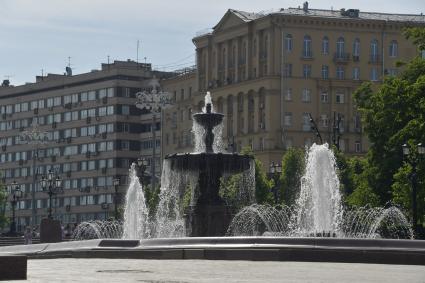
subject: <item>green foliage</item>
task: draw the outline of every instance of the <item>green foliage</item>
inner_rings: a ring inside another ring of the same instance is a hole
[[[243,205],[238,200],[238,193],[240,186],[242,182],[242,174],[235,174],[228,178],[221,178],[220,183],[219,196],[225,201],[227,205],[234,207],[237,211]]]
[[[144,191],[145,193],[145,198],[147,206],[149,210],[149,215],[153,216],[154,214],[155,216],[156,209],[159,202],[160,186],[156,186],[155,189],[152,190],[150,185],[146,186]]]
[[[266,203],[273,204],[273,196],[271,192],[271,188],[273,187],[273,181],[268,180],[267,176],[263,169],[262,164],[260,160],[256,159],[251,148],[250,147],[246,147],[241,150],[241,154],[246,154],[254,157],[255,167],[255,192],[256,202],[260,204],[264,204]]]
[[[405,35],[407,39],[412,39],[414,45],[415,44],[418,48],[418,50],[425,50],[425,28],[416,27],[414,28],[407,28],[404,32]]]
[[[365,202],[369,199],[376,201],[371,192],[377,196],[381,205],[389,201],[394,201],[406,207],[411,205],[409,198],[410,184],[408,179],[409,167],[404,165],[401,145],[407,142],[412,145],[425,141],[425,61],[418,56],[404,66],[404,71],[397,77],[385,77],[383,84],[377,89],[370,83],[363,84],[355,93],[355,100],[362,114],[365,130],[371,143],[370,149],[367,156],[367,161],[360,176],[362,178],[353,193],[349,198],[349,203],[360,203]],[[419,50],[425,49],[425,28],[415,28],[406,30],[405,34],[417,45]],[[423,217],[425,212],[424,207],[425,198],[418,198],[419,217]],[[425,174],[418,174],[418,182],[424,184]],[[419,169],[424,166],[419,164]]]
[[[280,186],[279,191],[280,189],[281,203],[289,206],[293,205],[299,193],[301,184],[301,178],[304,172],[305,168],[305,153],[302,149],[294,148],[290,148],[284,153],[282,160],[282,171],[279,182]]]

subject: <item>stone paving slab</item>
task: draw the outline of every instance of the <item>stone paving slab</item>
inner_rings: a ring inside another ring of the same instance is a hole
[[[222,260],[218,261],[202,260],[155,260],[133,259],[61,259],[28,260],[28,281],[15,281],[16,282],[119,282],[176,283],[245,282],[265,282],[269,283],[282,282],[336,282],[340,283],[351,282],[370,282],[413,283],[425,281],[425,266],[388,265],[380,264],[328,263],[294,262],[276,262],[228,261]]]

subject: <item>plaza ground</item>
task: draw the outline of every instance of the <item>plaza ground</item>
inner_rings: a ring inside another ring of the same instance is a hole
[[[425,282],[425,266],[340,263],[283,262],[206,260],[155,260],[133,259],[101,259],[93,258],[87,259],[60,258],[56,259],[33,259],[28,261],[28,281],[12,281],[16,282],[122,282],[175,283],[198,282],[340,282]]]

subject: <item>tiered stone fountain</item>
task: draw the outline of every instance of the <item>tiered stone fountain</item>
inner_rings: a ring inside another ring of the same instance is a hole
[[[198,174],[198,179],[195,191],[196,197],[192,196],[192,200],[188,210],[186,212],[186,225],[189,229],[189,236],[224,236],[228,226],[234,214],[232,207],[226,205],[223,199],[219,196],[220,178],[227,174],[233,174],[240,173],[249,169],[252,159],[250,156],[233,153],[214,152],[213,146],[215,139],[214,128],[222,123],[224,114],[212,112],[212,105],[207,93],[205,111],[193,115],[194,121],[204,129],[203,133],[204,151],[192,153],[176,154],[168,156],[164,158],[170,162],[171,170],[180,172],[183,174],[194,172]]]

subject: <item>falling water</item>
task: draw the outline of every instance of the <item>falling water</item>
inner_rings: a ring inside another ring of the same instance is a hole
[[[339,234],[342,212],[341,197],[339,189],[339,180],[336,171],[336,162],[332,151],[328,149],[328,144],[320,145],[313,144],[310,148],[308,152],[305,174],[301,180],[301,185],[300,194],[296,202],[296,227],[301,235],[309,234],[313,234],[325,231],[334,234]]]
[[[359,207],[344,211],[342,207],[334,155],[327,145],[314,145],[308,151],[306,171],[302,179],[299,197],[293,207],[283,206],[277,208],[267,205],[254,204],[243,208],[236,215],[229,226],[227,234],[231,236],[249,235],[288,236],[294,237],[307,236],[333,236],[345,238],[392,238],[413,239],[413,234],[405,215],[396,207],[392,206],[387,208],[377,207]]]
[[[193,121],[192,129],[192,133],[194,137],[194,151],[195,153],[204,152],[205,150],[205,143],[203,142],[204,138],[204,136],[206,133],[205,129],[199,124],[197,122]]]
[[[114,238],[121,238],[123,233],[122,227],[122,223],[117,221],[107,221],[93,220],[91,221],[87,221],[81,222],[73,232],[71,239],[78,241],[79,240],[97,239]]]
[[[183,182],[182,173],[171,170],[171,166],[169,160],[164,160],[163,167],[163,171],[161,177],[161,187],[159,199],[160,199],[157,210],[153,227],[155,237],[163,238],[178,237],[183,237],[185,234],[185,223],[183,217],[183,212],[181,208],[181,202],[183,191],[181,187]]]
[[[130,179],[130,184],[127,191],[125,205],[124,214],[123,239],[140,239],[148,237],[150,233],[149,216],[149,212],[145,200],[144,189],[140,183],[136,173],[135,164],[133,163],[131,167],[129,175]]]

